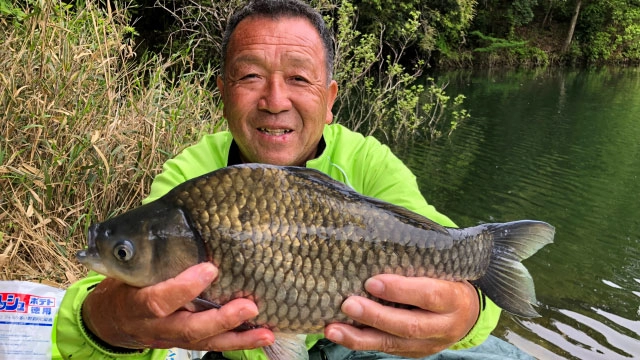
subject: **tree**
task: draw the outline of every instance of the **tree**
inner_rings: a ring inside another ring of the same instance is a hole
[[[570,24],[566,39],[562,48],[562,53],[566,53],[568,50],[572,40],[580,10],[582,4],[582,0],[577,0],[573,15]]]

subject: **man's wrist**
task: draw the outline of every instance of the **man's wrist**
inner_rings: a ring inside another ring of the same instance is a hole
[[[79,315],[79,325],[82,331],[91,342],[105,351],[109,353],[119,354],[142,353],[146,349],[137,349],[121,347],[115,346],[110,344],[101,338],[97,335],[95,333],[87,323],[85,319],[86,315],[85,312],[84,301],[81,307]]]
[[[475,323],[466,335],[456,343],[449,348],[454,350],[467,349],[479,345],[486,340],[497,325],[502,310],[488,298],[485,295],[479,288],[474,285],[478,300],[479,309],[477,318]]]

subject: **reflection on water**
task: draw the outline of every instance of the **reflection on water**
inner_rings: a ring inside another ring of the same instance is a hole
[[[449,93],[465,93],[472,118],[448,140],[430,146],[418,140],[391,146],[416,174],[426,199],[462,226],[494,221],[501,222],[526,218],[546,221],[557,227],[555,243],[547,246],[524,262],[534,278],[542,318],[522,319],[504,314],[495,333],[540,359],[640,359],[640,71],[636,69],[603,69],[589,72],[514,72],[506,74],[477,73],[445,74],[440,77],[450,82]]]
[[[520,336],[507,330],[504,335],[506,339],[532,355],[542,359],[552,358],[557,359],[566,358],[563,356],[571,356],[581,359],[591,359],[595,358],[610,359],[631,359],[637,356],[640,349],[638,340],[623,334],[603,323],[601,319],[596,319],[568,310],[556,309],[556,313],[548,325],[542,325],[532,321],[524,320],[516,320],[520,325],[532,333],[557,347],[554,353],[542,347],[530,340]],[[615,323],[617,319],[628,323],[630,321],[598,309],[593,309],[596,314],[617,318],[616,320],[609,318]],[[557,313],[564,315],[563,320]],[[635,328],[637,329],[639,325],[636,321]]]
[[[640,349],[638,339],[623,334],[603,323],[601,319],[596,319],[568,310],[557,309],[556,312],[565,316],[564,321],[556,314],[549,327],[530,321],[517,320],[519,324],[534,334],[557,347],[556,352],[582,359],[592,359],[598,357],[604,359],[631,359],[636,358]],[[542,359],[550,358],[557,359],[564,358],[558,354],[555,354],[531,341],[507,330],[504,337],[512,343],[531,354]],[[636,330],[629,328],[632,332],[638,330],[640,323],[631,321],[605,311],[593,308],[595,313],[621,326],[630,325],[634,326]]]

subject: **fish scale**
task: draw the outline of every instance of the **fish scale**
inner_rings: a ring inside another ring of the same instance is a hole
[[[553,240],[555,229],[545,222],[527,220],[479,225],[463,229],[447,228],[409,210],[363,195],[315,170],[296,167],[283,167],[260,164],[247,164],[227,167],[185,182],[157,200],[90,227],[88,248],[77,254],[79,261],[94,270],[134,286],[148,286],[175,276],[198,262],[211,261],[218,267],[218,278],[200,297],[206,306],[221,306],[235,298],[246,297],[256,302],[260,314],[247,327],[263,326],[274,330],[278,339],[285,333],[319,333],[330,322],[354,323],[339,310],[347,296],[360,295],[379,301],[366,293],[363,283],[371,276],[382,273],[430,277],[454,281],[469,280],[503,309],[519,316],[531,317],[539,315],[531,305],[536,305],[534,286],[530,274],[520,262]],[[295,354],[305,352],[302,344],[296,347]]]

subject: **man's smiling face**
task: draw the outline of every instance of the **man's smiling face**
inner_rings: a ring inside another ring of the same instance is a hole
[[[317,31],[306,19],[289,17],[274,19],[262,17],[249,17],[240,22],[230,38],[225,61],[224,78],[218,78],[218,84],[224,104],[224,114],[234,138],[240,149],[243,161],[275,164],[304,166],[305,162],[315,157],[318,143],[325,125],[331,123],[333,117],[331,110],[337,94],[337,83],[328,80],[323,43]]]

